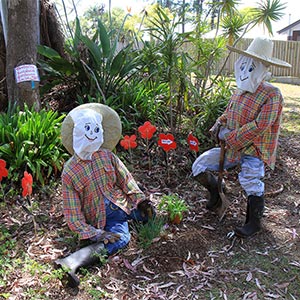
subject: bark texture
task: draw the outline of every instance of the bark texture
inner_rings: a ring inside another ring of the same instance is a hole
[[[6,54],[6,50],[4,37],[3,28],[1,22],[0,23],[0,111],[3,111],[7,106],[7,99],[6,80]]]
[[[21,65],[28,64],[36,65],[37,61],[37,48],[39,32],[39,16],[38,1],[34,0],[8,0],[8,23],[6,57],[6,75],[7,79],[8,101],[12,104],[18,104],[21,108],[26,103],[30,108],[34,106],[36,110],[40,110],[39,86],[39,82],[34,82],[34,89],[31,82],[27,82],[16,83],[14,75],[14,68]]]

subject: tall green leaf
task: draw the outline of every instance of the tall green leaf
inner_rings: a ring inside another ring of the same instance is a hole
[[[108,57],[112,54],[111,51],[110,44],[110,40],[106,30],[104,26],[100,20],[98,20],[98,28],[99,40],[100,40],[103,53],[103,55],[106,59]]]

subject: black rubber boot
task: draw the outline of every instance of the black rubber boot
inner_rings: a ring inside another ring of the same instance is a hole
[[[218,185],[216,176],[215,176],[211,173],[207,171],[206,171],[202,173],[201,173],[195,177],[196,180],[209,191],[210,197],[209,195],[209,200],[206,205],[206,208],[210,210],[214,210],[219,207],[221,206],[222,202],[218,190]]]
[[[240,237],[244,238],[245,237],[249,237],[258,232],[261,230],[261,219],[263,215],[264,207],[264,199],[263,197],[255,196],[249,196],[248,199],[247,213],[245,225],[241,227],[237,227],[235,230],[235,234]]]
[[[247,202],[246,215],[245,223],[246,225],[249,221],[250,212],[249,197],[248,198]]]
[[[103,243],[97,243],[90,245],[79,250],[75,252],[64,258],[55,260],[54,265],[56,269],[63,268],[67,273],[67,278],[63,278],[67,280],[67,286],[74,288],[78,287],[80,283],[79,278],[75,274],[77,270],[81,267],[89,266],[98,262],[99,260],[99,255],[103,255],[105,252]]]

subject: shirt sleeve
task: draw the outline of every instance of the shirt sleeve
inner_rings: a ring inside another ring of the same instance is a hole
[[[113,157],[112,161],[115,169],[116,175],[116,183],[120,188],[126,196],[132,203],[133,207],[136,208],[137,204],[144,200],[145,196],[143,192],[141,191],[132,175],[123,163],[117,156],[113,154]]]
[[[81,209],[81,203],[78,191],[77,192],[72,183],[68,179],[63,177],[62,191],[63,193],[63,208],[64,216],[69,228],[74,232],[78,234],[80,239],[88,239],[95,236],[97,234],[96,229],[92,226],[86,223],[86,221]]]
[[[273,125],[275,121],[278,117],[278,114],[280,110],[281,102],[281,98],[278,94],[273,97],[268,99],[268,101],[262,106],[260,111],[257,116],[254,120],[242,126],[238,129],[234,129],[229,133],[225,134],[225,141],[228,146],[232,149],[238,151],[252,144],[256,137],[262,135]]]

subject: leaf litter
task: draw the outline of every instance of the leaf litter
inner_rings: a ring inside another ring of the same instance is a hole
[[[228,194],[232,202],[225,219],[220,224],[214,214],[206,210],[206,191],[187,176],[189,172],[186,167],[170,170],[174,182],[165,184],[163,168],[149,175],[148,170],[136,168],[133,173],[153,201],[154,205],[158,204],[161,194],[178,193],[190,206],[189,212],[184,215],[183,222],[179,225],[170,225],[166,227],[167,234],[154,240],[147,249],[139,249],[136,232],[132,232],[132,240],[127,248],[109,258],[106,264],[89,268],[89,272],[99,278],[96,284],[91,280],[82,283],[75,299],[91,299],[87,290],[93,288],[106,293],[103,299],[179,299],[300,299],[300,294],[295,289],[291,289],[299,279],[300,266],[299,245],[299,202],[295,197],[295,190],[300,191],[298,167],[300,155],[299,137],[281,139],[279,166],[273,171],[267,170],[266,188],[276,188],[278,182],[285,186],[281,193],[273,197],[266,198],[267,213],[264,217],[264,230],[248,240],[227,237],[228,233],[243,221],[245,210],[245,202],[241,196],[241,189],[236,183],[237,169],[228,173]],[[78,248],[79,244],[70,244],[65,241],[72,236],[63,220],[61,194],[56,192],[48,200],[42,195],[35,195],[40,208],[35,211],[35,215],[46,214],[47,218],[39,224],[40,232],[34,236],[32,221],[13,202],[0,210],[1,225],[7,228],[15,228],[12,234],[16,247],[7,254],[14,264],[11,268],[5,267],[6,273],[4,277],[6,284],[0,284],[0,295],[9,294],[11,299],[29,299],[29,290],[34,289],[47,294],[48,299],[70,299],[70,294],[58,279],[45,280],[45,276],[53,273],[52,263],[56,258],[67,255]],[[270,266],[277,266],[281,261],[283,256],[287,258],[283,271],[285,280],[278,280],[266,266],[254,265],[256,261],[270,261]],[[44,266],[40,272],[37,266],[33,271],[25,268],[26,264],[24,257]],[[251,256],[250,265],[239,259],[241,255],[246,258]],[[235,285],[234,292],[226,288],[227,283]],[[79,277],[84,281],[84,275],[80,272]],[[24,263],[16,262],[22,258]],[[294,164],[297,156],[298,164]]]

